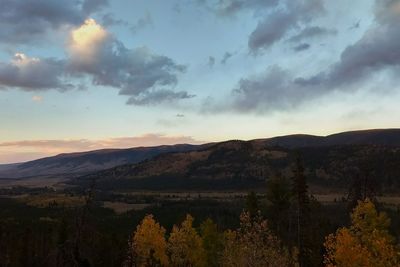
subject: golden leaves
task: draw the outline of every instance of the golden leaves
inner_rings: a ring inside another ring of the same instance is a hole
[[[341,228],[334,234],[328,236],[325,243],[326,253],[324,257],[324,262],[327,267],[351,267],[355,266],[366,267],[391,267],[400,266],[400,259],[393,242],[393,237],[389,235],[388,228],[390,224],[390,220],[385,213],[378,213],[373,203],[369,199],[359,202],[357,207],[353,211],[351,215],[352,221],[352,225],[348,228]]]

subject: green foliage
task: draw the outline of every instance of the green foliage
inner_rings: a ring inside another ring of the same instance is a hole
[[[211,220],[213,219],[208,218],[200,225],[200,229],[201,237],[203,241],[203,245],[206,255],[206,266],[213,267],[219,266],[221,256],[223,248],[223,236],[218,230],[218,226]]]

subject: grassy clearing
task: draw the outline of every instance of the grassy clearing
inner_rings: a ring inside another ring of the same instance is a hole
[[[106,208],[112,209],[116,214],[121,214],[132,210],[139,211],[137,210],[142,210],[148,207],[152,206],[152,204],[132,204],[121,202],[114,202],[106,201],[104,202],[103,203],[103,207]]]
[[[84,200],[82,197],[74,196],[68,196],[64,194],[43,194],[41,195],[32,195],[25,197],[18,198],[18,200],[25,203],[30,206],[39,207],[59,206],[70,207],[82,206],[84,204]]]

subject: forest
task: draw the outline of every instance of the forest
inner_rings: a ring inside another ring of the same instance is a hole
[[[346,197],[336,198],[329,202],[322,202],[310,193],[302,160],[299,156],[293,165],[293,175],[290,179],[279,175],[267,180],[264,193],[251,191],[244,195],[221,196],[210,198],[201,196],[165,194],[158,197],[147,195],[126,195],[108,194],[97,189],[94,182],[83,191],[64,190],[63,198],[76,201],[69,203],[54,197],[49,201],[34,206],[43,196],[52,194],[51,188],[33,189],[21,188],[3,189],[0,201],[0,266],[300,266],[400,266],[398,239],[400,235],[400,205],[381,203],[373,184],[356,178],[350,186]],[[118,212],[101,205],[110,200],[121,201],[140,204],[145,208]],[[29,195],[29,201],[19,201],[20,195]]]

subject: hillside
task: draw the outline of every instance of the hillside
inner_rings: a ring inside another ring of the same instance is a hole
[[[370,130],[365,130],[344,132],[325,136],[304,135],[300,134],[296,135],[290,135],[270,138],[268,139],[261,139],[271,146],[279,146],[289,148],[314,147],[341,145],[375,145],[396,146],[400,146],[400,129],[374,129]]]
[[[147,189],[151,190],[168,189],[242,189],[262,186],[268,178],[280,175],[290,178],[292,171],[292,165],[298,152],[302,156],[310,184],[321,188],[332,189],[347,188],[354,178],[368,176],[371,182],[376,183],[377,189],[389,190],[393,189],[400,190],[400,147],[396,146],[370,145],[342,145],[302,147],[296,149],[271,146],[268,140],[255,140],[251,141],[230,141],[216,144],[197,151],[175,153],[160,155],[152,159],[135,164],[127,164],[79,178],[74,183],[84,184],[91,180],[95,179],[100,188],[107,189]]]
[[[114,167],[119,165],[131,163],[136,163],[163,153],[187,151],[193,150],[202,147],[200,146],[185,144],[179,145],[169,145],[150,147],[143,147],[124,149],[108,149],[85,152],[61,154],[53,157],[49,157],[18,164],[0,165],[0,178],[19,178],[45,175],[68,174],[83,174],[102,170]]]
[[[248,176],[246,167],[246,174],[233,174],[235,169],[229,170],[224,170],[224,168],[231,168],[230,161],[235,159],[229,154],[225,154],[218,148],[216,152],[208,151],[207,148],[223,147],[236,142],[231,141],[217,144],[191,145],[184,144],[180,145],[148,147],[143,147],[124,149],[109,149],[75,153],[61,154],[57,156],[45,158],[23,163],[4,165],[0,165],[0,178],[21,178],[57,175],[70,176],[83,175],[109,169],[114,167],[128,164],[132,168],[129,164],[135,164],[152,158],[165,153],[196,151],[201,150],[201,153],[174,154],[166,157],[165,162],[151,161],[143,163],[140,168],[157,170],[158,173],[147,173],[137,174],[141,177],[158,175],[177,172],[179,168],[187,167],[194,168],[190,163],[197,164],[210,164],[210,166],[203,166],[204,171],[214,165],[215,153],[220,153],[223,157],[219,163],[220,170],[231,174],[228,175],[244,175]],[[400,147],[400,129],[376,129],[374,130],[369,130],[345,132],[326,136],[299,135],[290,135],[250,141],[242,144],[252,144],[250,149],[254,150],[254,144],[258,144],[267,147],[279,147],[279,151],[283,149],[283,153],[288,153],[285,149],[291,150],[293,149],[320,148],[336,146],[369,145]],[[255,150],[247,163],[255,168],[253,160],[259,159],[258,153],[268,153]],[[239,158],[244,155],[240,148],[237,153]],[[179,160],[174,157],[182,157],[185,159]],[[244,168],[240,163],[238,169]],[[120,166],[118,169],[125,168]],[[199,159],[208,159],[203,161]],[[144,167],[150,165],[150,167]]]

